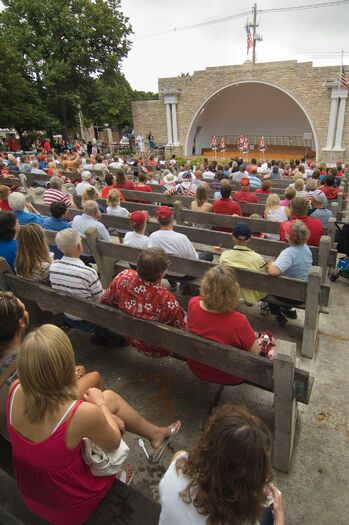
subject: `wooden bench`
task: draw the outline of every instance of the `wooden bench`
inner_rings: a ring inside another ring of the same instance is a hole
[[[235,270],[240,286],[265,293],[266,296],[273,296],[302,302],[297,308],[305,309],[305,315],[301,351],[301,355],[312,358],[316,350],[318,341],[318,326],[320,311],[328,313],[330,286],[321,282],[322,268],[312,266],[307,282],[281,276],[276,278],[266,273],[237,268]],[[120,260],[135,264],[141,251],[136,248],[99,240],[97,230],[89,228],[86,232],[86,240],[89,245],[90,251],[97,263],[103,286],[107,287],[116,273],[115,264]],[[204,274],[216,264],[199,260],[195,260],[169,255],[170,265],[168,270],[180,274],[191,276],[193,283],[199,285]]]
[[[161,508],[159,504],[149,499],[139,492],[131,487],[129,487],[117,480],[116,480],[105,498],[96,510],[94,514],[84,523],[87,525],[105,525],[109,524],[118,525],[138,525],[141,523],[145,525],[158,525],[159,517]],[[25,525],[43,525],[48,523],[27,510],[18,492],[11,508],[11,514],[17,521],[15,522]],[[12,466],[12,446],[5,438],[0,435],[0,469],[13,478],[14,474]],[[1,515],[1,506],[0,509],[0,523],[4,525],[7,521],[2,522]],[[11,501],[14,495],[12,494]]]
[[[205,251],[209,245],[210,247],[218,246],[224,249],[231,249],[234,245],[232,237],[230,233],[191,227],[178,224],[174,226],[174,230],[187,236],[191,242],[201,245],[205,245]],[[333,245],[333,239],[327,236],[322,236],[319,247],[310,247],[313,257],[313,264],[322,267],[322,283],[327,282],[328,269],[336,266],[337,251],[330,246]],[[267,239],[251,238],[249,246],[254,250],[263,255],[270,257],[277,257],[283,249],[287,246],[284,242]],[[105,226],[121,232],[130,231],[131,229],[130,223],[128,218],[102,214],[101,221]],[[243,221],[248,223],[253,231],[258,228],[258,220],[247,218],[236,218],[228,216],[219,215],[217,219],[220,225],[231,227],[237,222]],[[121,203],[131,212],[137,209],[144,209],[153,214],[155,213],[156,207],[152,205],[144,205],[132,203]],[[152,233],[160,228],[159,223],[149,220],[147,226],[147,234]],[[49,215],[49,206],[41,204],[35,203],[36,209],[44,215]],[[67,213],[67,219],[71,220],[77,215],[83,214],[81,210],[73,209],[69,209]],[[212,253],[217,253],[215,248],[209,249]],[[334,226],[333,233],[334,237]]]
[[[193,359],[222,371],[243,377],[256,387],[274,393],[274,428],[273,467],[284,472],[288,472],[291,464],[297,415],[297,402],[308,404],[310,396],[313,380],[307,371],[296,368],[296,355],[295,344],[284,341],[279,341],[277,353],[273,361],[250,353],[197,336],[191,333],[156,322],[142,320],[132,317],[116,309],[64,294],[53,289],[18,277],[7,273],[5,277],[8,288],[24,301],[33,299],[46,311],[57,313],[64,312],[94,323],[126,337],[136,337],[146,342],[163,348],[185,359]],[[42,322],[44,322],[44,313],[42,313]],[[142,519],[139,523],[145,523]]]

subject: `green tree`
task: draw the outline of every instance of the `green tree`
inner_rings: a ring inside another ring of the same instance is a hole
[[[159,97],[158,93],[156,93],[149,91],[145,92],[145,91],[134,90],[133,93],[133,100],[157,100],[160,98]]]
[[[39,96],[36,84],[33,79],[26,75],[25,70],[18,55],[14,49],[10,46],[6,40],[0,37],[0,69],[3,73],[0,77],[0,99],[2,102],[0,105],[0,127],[11,128],[16,129],[22,139],[24,131],[35,129],[45,129],[54,127],[57,123],[46,110]]]
[[[104,75],[96,80],[93,87],[93,92],[90,93],[89,98],[84,105],[86,109],[84,116],[97,125],[102,126],[107,123],[111,126],[122,128],[126,126],[131,126],[132,122],[131,102],[133,98],[133,92],[131,87],[121,72],[115,72]]]
[[[60,123],[64,135],[77,126],[77,118],[79,105],[85,113],[90,102],[88,94],[94,91],[99,80],[119,71],[121,60],[127,56],[131,43],[128,37],[132,31],[128,20],[121,11],[120,0],[3,0],[4,9],[0,14],[0,34],[18,56],[23,58],[23,76],[35,86],[37,94],[49,115]]]

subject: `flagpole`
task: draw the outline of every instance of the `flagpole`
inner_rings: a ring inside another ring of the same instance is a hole
[[[339,99],[341,81],[341,77],[343,70],[343,56],[344,52],[342,49],[341,54],[340,67],[338,80],[337,97],[338,100],[337,105],[337,113],[336,117],[338,115],[338,111],[340,98]],[[330,167],[332,163],[332,159],[333,149],[334,145],[332,143],[331,147],[330,156]],[[334,140],[335,142],[335,137]]]

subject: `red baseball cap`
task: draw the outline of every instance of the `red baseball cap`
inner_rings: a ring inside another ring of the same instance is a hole
[[[250,184],[250,182],[248,178],[247,177],[243,177],[240,182],[240,185],[243,186],[249,186]]]
[[[145,211],[135,211],[131,213],[129,217],[131,224],[139,227],[143,225],[146,221],[148,217],[148,213]]]
[[[173,212],[171,208],[167,206],[160,206],[157,210],[157,215],[158,219],[168,219],[172,217],[173,216]]]

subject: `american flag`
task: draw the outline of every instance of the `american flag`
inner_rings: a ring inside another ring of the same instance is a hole
[[[344,72],[344,70],[343,69],[340,75],[340,83],[343,88],[348,91],[349,87],[349,84],[348,79]]]
[[[247,35],[247,54],[249,53],[249,49],[252,48],[253,44],[253,41],[249,25],[247,21],[245,27],[245,28]]]

